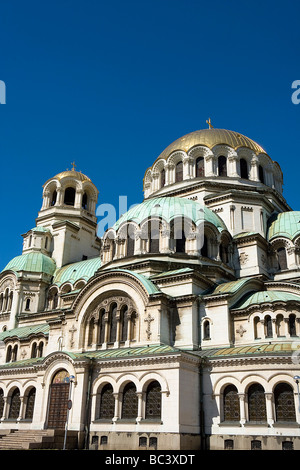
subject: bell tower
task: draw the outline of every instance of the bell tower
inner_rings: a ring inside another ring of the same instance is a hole
[[[47,181],[43,187],[43,201],[41,209],[36,220],[36,226],[49,230],[52,236],[50,252],[58,267],[71,263],[98,256],[100,255],[101,242],[97,235],[97,219],[95,214],[97,201],[99,192],[96,187],[88,177],[82,173],[75,170],[75,163],[72,170],[63,171]]]

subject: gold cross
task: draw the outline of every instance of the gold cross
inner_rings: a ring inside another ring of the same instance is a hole
[[[72,164],[73,166],[72,170],[75,171],[75,166],[76,168],[75,162],[71,162],[71,166]]]
[[[209,125],[209,129],[213,128],[212,124],[211,123],[211,119],[210,117],[207,121],[206,119],[206,123]]]

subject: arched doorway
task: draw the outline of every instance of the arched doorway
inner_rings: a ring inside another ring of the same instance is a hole
[[[61,368],[54,376],[51,383],[50,388],[49,404],[48,413],[48,423],[47,427],[51,429],[64,429],[67,417],[68,405],[69,394],[69,390],[70,384],[68,379],[70,374],[65,370]]]

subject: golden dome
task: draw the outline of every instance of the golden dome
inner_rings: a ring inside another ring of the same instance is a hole
[[[241,147],[245,147],[253,151],[257,154],[262,153],[266,153],[262,147],[249,138],[237,132],[221,129],[209,128],[211,129],[203,129],[192,132],[176,140],[167,147],[159,156],[157,160],[162,158],[165,159],[173,152],[179,150],[187,152],[193,147],[197,145],[205,146],[211,149],[216,145],[227,145],[236,150]]]
[[[60,173],[55,176],[54,178],[60,180],[63,178],[67,177],[71,177],[78,180],[83,181],[92,181],[87,176],[82,173],[73,169],[71,170],[67,170]]]

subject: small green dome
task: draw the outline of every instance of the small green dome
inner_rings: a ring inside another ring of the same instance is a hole
[[[185,217],[193,222],[194,222],[197,227],[203,220],[212,223],[220,232],[227,229],[224,222],[211,210],[195,201],[190,200],[186,198],[176,197],[159,197],[146,200],[140,204],[133,207],[127,212],[121,216],[119,220],[114,224],[113,228],[116,232],[120,226],[125,222],[133,221],[139,225],[142,222],[152,217],[156,217],[164,219],[168,223],[177,217]]]
[[[48,256],[41,253],[31,252],[16,257],[11,260],[4,269],[3,271],[11,270],[15,272],[23,271],[43,273],[53,275],[56,268],[56,264],[54,260]]]
[[[285,212],[277,214],[270,219],[270,225],[268,231],[268,240],[270,241],[277,237],[285,237],[292,240],[298,235],[300,235],[300,211],[291,211],[289,212]]]
[[[54,276],[53,283],[59,286],[66,282],[70,282],[72,285],[80,279],[87,281],[90,279],[101,266],[101,261],[100,257],[85,260],[66,265],[56,270]]]

